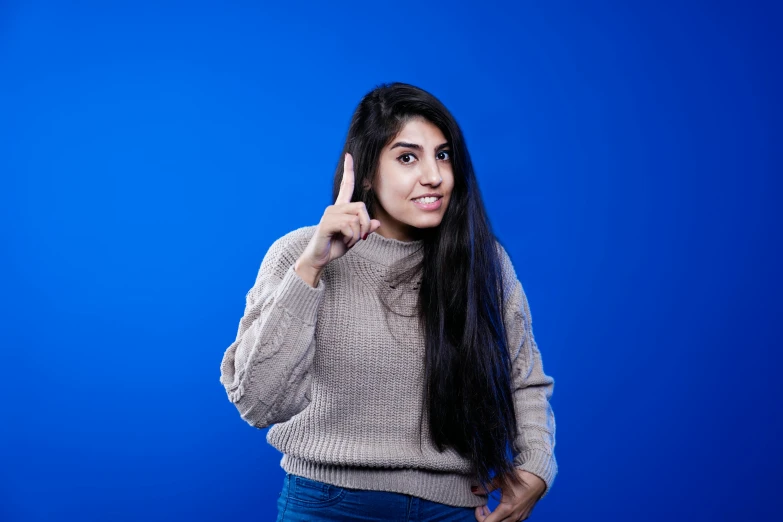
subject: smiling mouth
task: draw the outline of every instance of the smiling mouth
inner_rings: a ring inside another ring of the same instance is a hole
[[[436,211],[440,209],[442,205],[442,198],[431,197],[429,198],[420,198],[413,200],[414,205],[419,209],[425,211]]]
[[[417,198],[413,200],[412,201],[423,204],[431,204],[437,201],[443,197],[441,196],[429,196],[425,197]]]

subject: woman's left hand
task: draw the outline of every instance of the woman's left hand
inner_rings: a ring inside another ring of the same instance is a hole
[[[534,506],[546,490],[546,484],[539,476],[523,470],[517,470],[517,474],[521,481],[521,486],[511,486],[505,490],[501,490],[501,499],[494,512],[490,512],[486,505],[477,507],[475,511],[476,520],[480,522],[516,522],[527,519],[532,511]],[[494,479],[489,490],[498,489]]]

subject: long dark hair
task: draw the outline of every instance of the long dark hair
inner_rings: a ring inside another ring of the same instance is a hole
[[[430,93],[411,85],[397,82],[378,86],[364,96],[353,115],[334,178],[332,201],[337,198],[343,173],[343,157],[347,151],[354,159],[355,183],[352,201],[363,201],[373,218],[378,204],[371,187],[378,170],[381,151],[413,117],[422,117],[438,127],[450,143],[454,184],[449,203],[440,226],[421,230],[423,256],[420,263],[397,271],[397,283],[419,274],[417,313],[426,341],[424,398],[432,440],[440,452],[449,446],[471,462],[477,479],[485,487],[495,475],[501,486],[519,483],[509,451],[518,432],[511,387],[511,360],[507,345],[502,306],[504,289],[496,240],[484,207],[463,135],[455,119],[441,102]]]

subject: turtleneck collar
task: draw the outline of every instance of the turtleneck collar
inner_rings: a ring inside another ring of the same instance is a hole
[[[366,240],[361,240],[352,247],[350,252],[369,260],[387,266],[391,266],[401,259],[411,256],[411,260],[418,261],[422,255],[423,240],[403,241],[384,237],[377,233],[373,233],[368,236]]]

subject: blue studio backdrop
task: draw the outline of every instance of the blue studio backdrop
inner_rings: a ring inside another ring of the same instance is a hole
[[[442,99],[463,128],[495,232],[507,247],[529,300],[546,373],[553,376],[559,471],[552,492],[535,507],[530,521],[775,520],[783,465],[780,380],[781,244],[781,7],[773,2],[614,2],[270,3],[52,2],[11,0],[0,3],[0,264],[2,276],[0,456],[0,520],[5,522],[273,520],[282,482],[281,455],[264,441],[266,433],[243,422],[219,382],[219,361],[235,337],[246,294],[272,241],[297,227],[316,224],[330,200],[332,179],[352,111],[365,93],[382,82],[403,81],[422,87]]]

